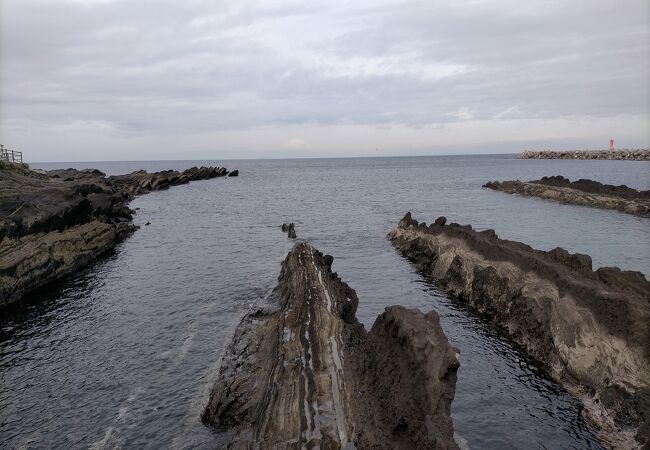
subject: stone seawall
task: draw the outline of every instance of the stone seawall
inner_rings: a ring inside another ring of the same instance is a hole
[[[609,160],[623,160],[646,161],[650,161],[650,149],[622,149],[611,152],[608,150],[578,150],[572,151],[550,150],[538,151],[524,150],[518,157],[518,159],[576,159]]]

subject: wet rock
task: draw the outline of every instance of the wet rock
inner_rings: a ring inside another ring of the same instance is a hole
[[[243,318],[223,359],[219,375],[202,418],[205,423],[232,432],[231,448],[380,448],[403,449],[421,448],[456,449],[449,407],[454,396],[458,365],[457,349],[450,346],[439,325],[437,315],[433,312],[427,314],[397,306],[389,307],[378,318],[368,333],[355,317],[358,300],[355,291],[331,272],[332,257],[324,256],[306,243],[295,246],[284,261],[278,283],[268,304]]]
[[[607,209],[613,209],[627,213],[644,217],[650,217],[650,191],[638,191],[623,185],[617,186],[605,184],[590,180],[582,179],[573,182],[561,176],[555,176],[527,182],[517,181],[490,181],[483,186],[485,187],[507,193],[546,199],[563,203]]]
[[[18,300],[26,293],[49,282],[73,272],[115,245],[120,238],[137,228],[131,225],[134,211],[127,206],[128,201],[135,195],[195,180],[224,176],[227,169],[215,167],[192,168],[183,172],[169,171],[150,173],[143,171],[107,178],[103,172],[91,169],[83,170],[67,169],[47,171],[34,171],[24,167],[17,169],[2,166],[0,173],[0,307]]]
[[[91,262],[105,252],[113,248],[116,243],[136,228],[128,223],[112,224],[99,221],[92,221],[87,223],[70,227],[62,231],[31,234],[15,239],[5,239],[0,245],[0,308],[20,299],[27,293],[54,280],[69,274]]]
[[[286,223],[281,226],[282,231],[288,233],[288,238],[292,238],[295,239],[297,236],[295,231],[295,227],[294,223]]]
[[[227,169],[220,167],[213,167],[193,167],[182,172],[171,170],[149,173],[143,170],[124,175],[110,176],[107,180],[115,189],[132,197],[152,191],[168,189],[169,187],[188,183],[192,181],[212,179],[218,177],[223,177],[227,175]]]
[[[236,169],[228,173],[228,176],[231,177],[237,177],[239,174],[238,170]]]
[[[388,236],[397,248],[414,262],[420,271],[475,312],[502,329],[572,393],[584,402],[586,416],[600,428],[603,441],[615,447],[630,448],[649,441],[650,404],[642,401],[650,386],[650,284],[641,273],[605,267],[593,272],[590,256],[571,253],[559,248],[544,252],[518,242],[502,240],[491,233],[477,232],[465,227],[432,225],[425,229],[412,226],[413,218],[408,214]],[[634,432],[638,443],[630,439]]]
[[[442,216],[439,216],[434,222],[435,225],[443,226],[445,225],[447,220],[446,217]]]

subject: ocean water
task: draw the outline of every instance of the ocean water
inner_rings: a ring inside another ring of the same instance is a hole
[[[135,222],[143,227],[109,254],[82,271],[32,294],[25,302],[0,312],[0,448],[219,448],[225,436],[200,424],[200,415],[218,371],[221,356],[240,317],[264,299],[275,285],[281,262],[293,244],[278,228],[284,222],[295,221],[298,238],[335,257],[333,268],[358,293],[360,301],[357,317],[369,328],[386,306],[397,304],[439,312],[446,335],[461,352],[461,365],[452,412],[456,433],[471,449],[602,448],[580,414],[580,405],[540,371],[508,341],[416,273],[412,265],[394,250],[385,237],[407,210],[428,223],[440,215],[479,229],[494,228],[499,236],[548,250],[556,246],[591,255],[595,266],[613,265],[650,274],[650,228],[647,220],[615,212],[559,204],[494,192],[481,187],[487,180],[530,179],[556,174],[650,189],[650,162],[514,160],[510,155],[440,157],[221,161],[179,161],[37,164],[33,167],[94,167],[111,174],[215,164],[241,170],[238,178],[200,181],[139,197],[130,206],[138,209]]]

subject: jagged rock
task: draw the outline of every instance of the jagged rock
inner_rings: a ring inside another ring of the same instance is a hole
[[[376,448],[409,449],[415,448],[456,449],[450,410],[455,390],[458,350],[450,346],[439,325],[437,314],[433,312],[427,314],[397,306],[387,308],[368,333],[355,317],[358,300],[355,292],[331,271],[332,258],[324,255],[303,242],[295,246],[284,261],[278,283],[268,305],[243,317],[223,360],[219,376],[202,417],[204,423],[232,432],[231,448]]]
[[[287,232],[288,233],[288,237],[291,238],[295,239],[297,236],[295,231],[295,227],[294,223],[284,223],[281,228],[283,232]]]
[[[468,228],[436,225],[421,227],[408,213],[388,236],[392,243],[414,262],[422,273],[483,317],[503,329],[556,379],[575,395],[583,400],[588,418],[601,428],[601,439],[613,446],[630,448],[636,445],[629,435],[636,433],[637,442],[650,442],[650,350],[650,284],[641,273],[609,268],[592,271],[590,256],[572,253],[560,248],[545,252],[517,242],[498,239],[493,233],[476,232]]]
[[[650,149],[623,149],[614,151],[604,150],[587,150],[565,151],[543,150],[545,151],[534,151],[524,150],[518,157],[518,159],[585,159],[608,160],[627,160],[646,161],[650,160]]]
[[[527,182],[517,181],[491,181],[485,184],[484,187],[512,194],[516,194],[552,200],[562,203],[618,210],[627,213],[644,217],[650,217],[650,191],[638,191],[624,185],[616,186],[605,184],[590,180],[582,179],[572,182],[560,175]]]
[[[171,186],[185,184],[191,181],[211,179],[217,177],[223,177],[227,175],[227,169],[219,167],[193,167],[182,172],[170,170],[151,173],[142,170],[127,174],[108,177],[107,181],[119,191],[123,192],[132,197],[151,191],[167,189]]]
[[[26,235],[16,239],[5,239],[0,245],[0,308],[21,298],[27,293],[53,280],[69,274],[89,263],[108,250],[112,249],[117,241],[136,228],[128,223],[113,224],[96,221],[73,226],[61,231]]]
[[[46,171],[34,171],[24,167],[5,167],[0,170],[0,281],[0,306],[16,301],[29,291],[65,275],[90,262],[100,254],[113,247],[120,238],[136,227],[130,225],[134,213],[127,205],[128,200],[135,195],[195,180],[224,176],[227,169],[215,167],[192,168],[183,172],[169,171],[150,173],[143,171],[108,178],[99,170],[81,170],[69,169]]]

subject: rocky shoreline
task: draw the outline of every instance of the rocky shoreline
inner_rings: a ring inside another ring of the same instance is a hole
[[[280,277],[268,304],[243,318],[223,359],[219,375],[202,418],[205,423],[229,432],[233,436],[228,448],[322,448],[326,449],[377,448],[409,449],[413,448],[456,449],[450,410],[455,391],[458,351],[449,344],[441,329],[435,311],[427,314],[397,306],[389,307],[377,319],[369,333],[355,317],[358,301],[356,293],[331,270],[333,258],[318,251],[304,242],[296,245],[283,262]]]
[[[507,193],[552,200],[561,203],[615,210],[643,217],[650,217],[650,191],[638,191],[624,185],[616,186],[585,179],[580,179],[573,182],[561,176],[551,176],[536,180],[524,182],[519,180],[507,181],[491,181],[482,186],[495,190]]]
[[[606,150],[582,150],[568,151],[550,150],[536,151],[526,150],[518,155],[518,159],[569,159],[592,160],[623,160],[646,161],[650,161],[650,149],[621,149],[612,151]]]
[[[86,265],[113,247],[136,228],[132,223],[134,212],[126,205],[134,196],[193,181],[225,176],[228,172],[224,168],[212,167],[191,168],[182,172],[166,171],[151,173],[140,171],[125,175],[107,177],[101,171],[67,169],[46,171],[29,169],[19,165],[5,165],[0,171],[0,307],[16,302],[30,291],[71,273]]]
[[[499,239],[493,230],[475,231],[469,225],[447,224],[443,216],[428,226],[414,220],[408,212],[388,237],[401,252],[413,261],[424,276],[433,280],[449,293],[462,301],[473,311],[502,329],[550,374],[584,403],[586,417],[599,428],[602,441],[616,448],[636,448],[650,441],[650,284],[641,273],[610,268],[592,269],[590,256],[570,253],[560,248],[546,252],[534,249],[522,243]]]

